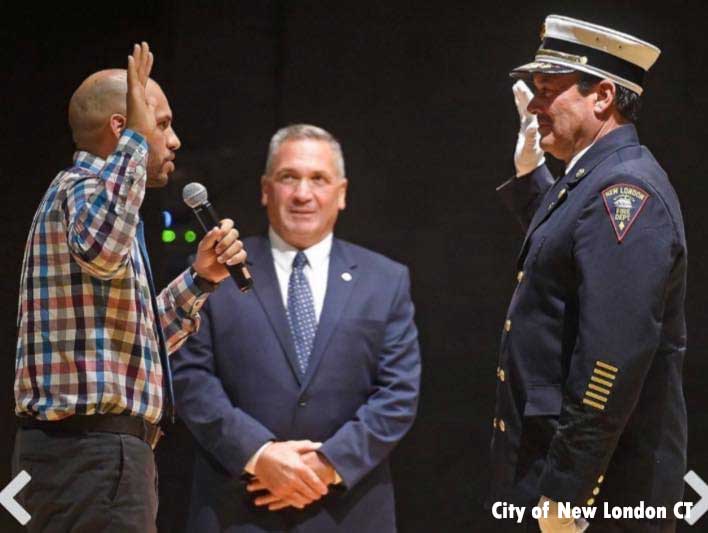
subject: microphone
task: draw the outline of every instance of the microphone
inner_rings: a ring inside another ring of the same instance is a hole
[[[185,204],[192,209],[197,219],[206,233],[213,227],[220,225],[218,215],[208,200],[208,196],[206,188],[201,184],[197,182],[193,182],[188,184],[183,188],[182,195]],[[241,292],[247,292],[253,285],[253,279],[244,263],[240,263],[235,265],[230,265],[224,264],[229,271]]]

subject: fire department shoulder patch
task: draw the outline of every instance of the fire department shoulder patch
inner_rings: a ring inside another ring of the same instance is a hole
[[[637,218],[650,195],[642,189],[634,185],[626,184],[617,184],[604,189],[601,194],[612,225],[619,243],[622,241]]]

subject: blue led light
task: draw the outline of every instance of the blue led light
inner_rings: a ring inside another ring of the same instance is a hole
[[[171,227],[173,218],[171,213],[168,211],[162,211],[163,224],[165,228],[169,228]]]

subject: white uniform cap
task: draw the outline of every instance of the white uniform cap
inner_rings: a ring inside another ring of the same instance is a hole
[[[516,68],[509,74],[515,78],[530,78],[533,73],[559,74],[580,71],[611,80],[641,95],[643,91],[644,76],[660,54],[659,48],[636,37],[594,24],[558,15],[549,15],[546,19],[541,32],[542,43],[536,54],[534,61]]]

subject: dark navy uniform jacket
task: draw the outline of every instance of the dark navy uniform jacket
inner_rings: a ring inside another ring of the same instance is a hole
[[[682,388],[682,368],[686,344],[684,307],[687,251],[679,202],[666,174],[646,148],[640,145],[634,125],[624,125],[598,140],[563,177],[554,182],[545,165],[525,177],[512,179],[498,189],[504,201],[528,230],[518,261],[517,283],[503,329],[499,362],[497,398],[492,445],[493,479],[491,501],[515,501],[525,505],[535,504],[541,495],[575,505],[630,505],[643,500],[646,505],[669,506],[682,498],[687,429],[686,412]]]

